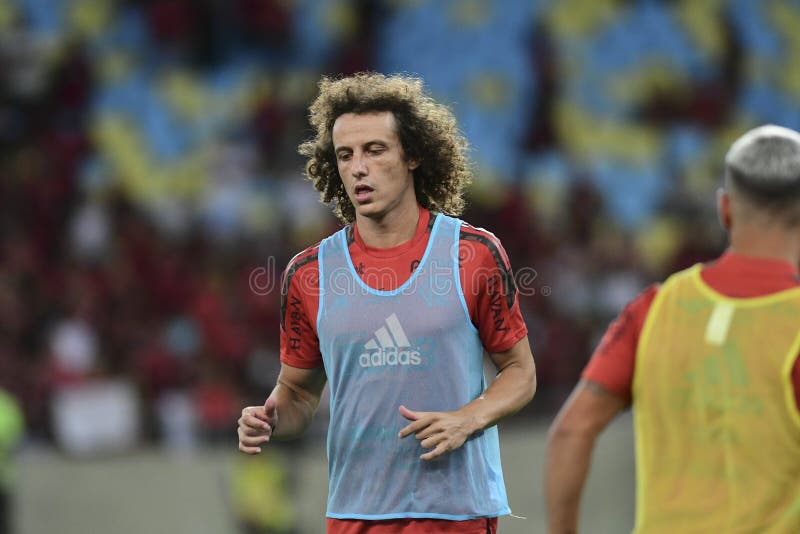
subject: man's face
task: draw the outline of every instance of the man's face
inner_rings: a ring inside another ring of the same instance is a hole
[[[412,172],[419,164],[406,160],[401,144],[396,132],[394,115],[389,111],[364,114],[347,113],[338,117],[333,125],[332,136],[339,173],[350,200],[354,206],[358,216],[380,219],[399,206],[416,205],[416,199]]]

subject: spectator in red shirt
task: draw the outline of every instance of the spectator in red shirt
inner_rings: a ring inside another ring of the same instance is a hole
[[[550,533],[576,533],[581,495],[596,438],[617,413],[633,404],[637,439],[637,519],[635,532],[727,532],[725,525],[736,525],[743,532],[800,532],[800,493],[797,482],[800,472],[800,367],[797,351],[800,343],[800,306],[800,133],[773,125],[750,130],[732,146],[725,160],[725,185],[718,195],[718,212],[730,239],[730,247],[717,261],[675,274],[662,285],[651,286],[629,304],[607,330],[574,391],[550,429],[545,486]],[[757,406],[758,417],[749,417],[745,406]],[[758,473],[758,483],[743,475],[750,469]],[[747,503],[735,500],[736,494],[748,494]]]

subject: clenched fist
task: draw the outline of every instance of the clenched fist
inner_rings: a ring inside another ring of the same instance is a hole
[[[250,406],[243,409],[242,414],[238,421],[239,450],[244,453],[253,455],[261,452],[260,445],[269,442],[278,420],[277,407],[276,401],[272,398],[268,398],[263,406]]]

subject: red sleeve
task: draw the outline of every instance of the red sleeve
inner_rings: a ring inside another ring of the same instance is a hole
[[[582,374],[582,378],[593,381],[630,402],[637,346],[644,321],[658,289],[658,285],[651,285],[627,306],[615,321],[610,325]],[[794,389],[796,404],[800,411],[800,354],[791,371],[791,379]]]
[[[635,358],[641,330],[648,312],[658,290],[658,285],[651,285],[625,307],[618,317],[613,321],[605,333],[582,374],[582,378],[599,384],[613,393],[630,402],[632,393],[632,385],[635,366]]]
[[[323,365],[316,328],[316,320],[319,301],[319,287],[318,244],[293,257],[287,266],[282,279],[280,345],[280,361],[293,367],[308,369]]]
[[[799,412],[800,410],[800,355],[799,355],[793,366],[791,377],[794,388],[795,400]]]
[[[527,334],[527,328],[522,316],[519,305],[516,285],[507,255],[500,242],[491,232],[464,224],[460,235],[459,258],[460,277],[465,300],[470,317],[479,332],[480,338],[486,350],[491,353],[498,353],[510,349]]]

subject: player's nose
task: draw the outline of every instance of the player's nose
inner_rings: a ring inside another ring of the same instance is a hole
[[[366,162],[366,160],[363,155],[354,154],[352,159],[351,170],[354,177],[362,177],[368,175],[368,168]]]

